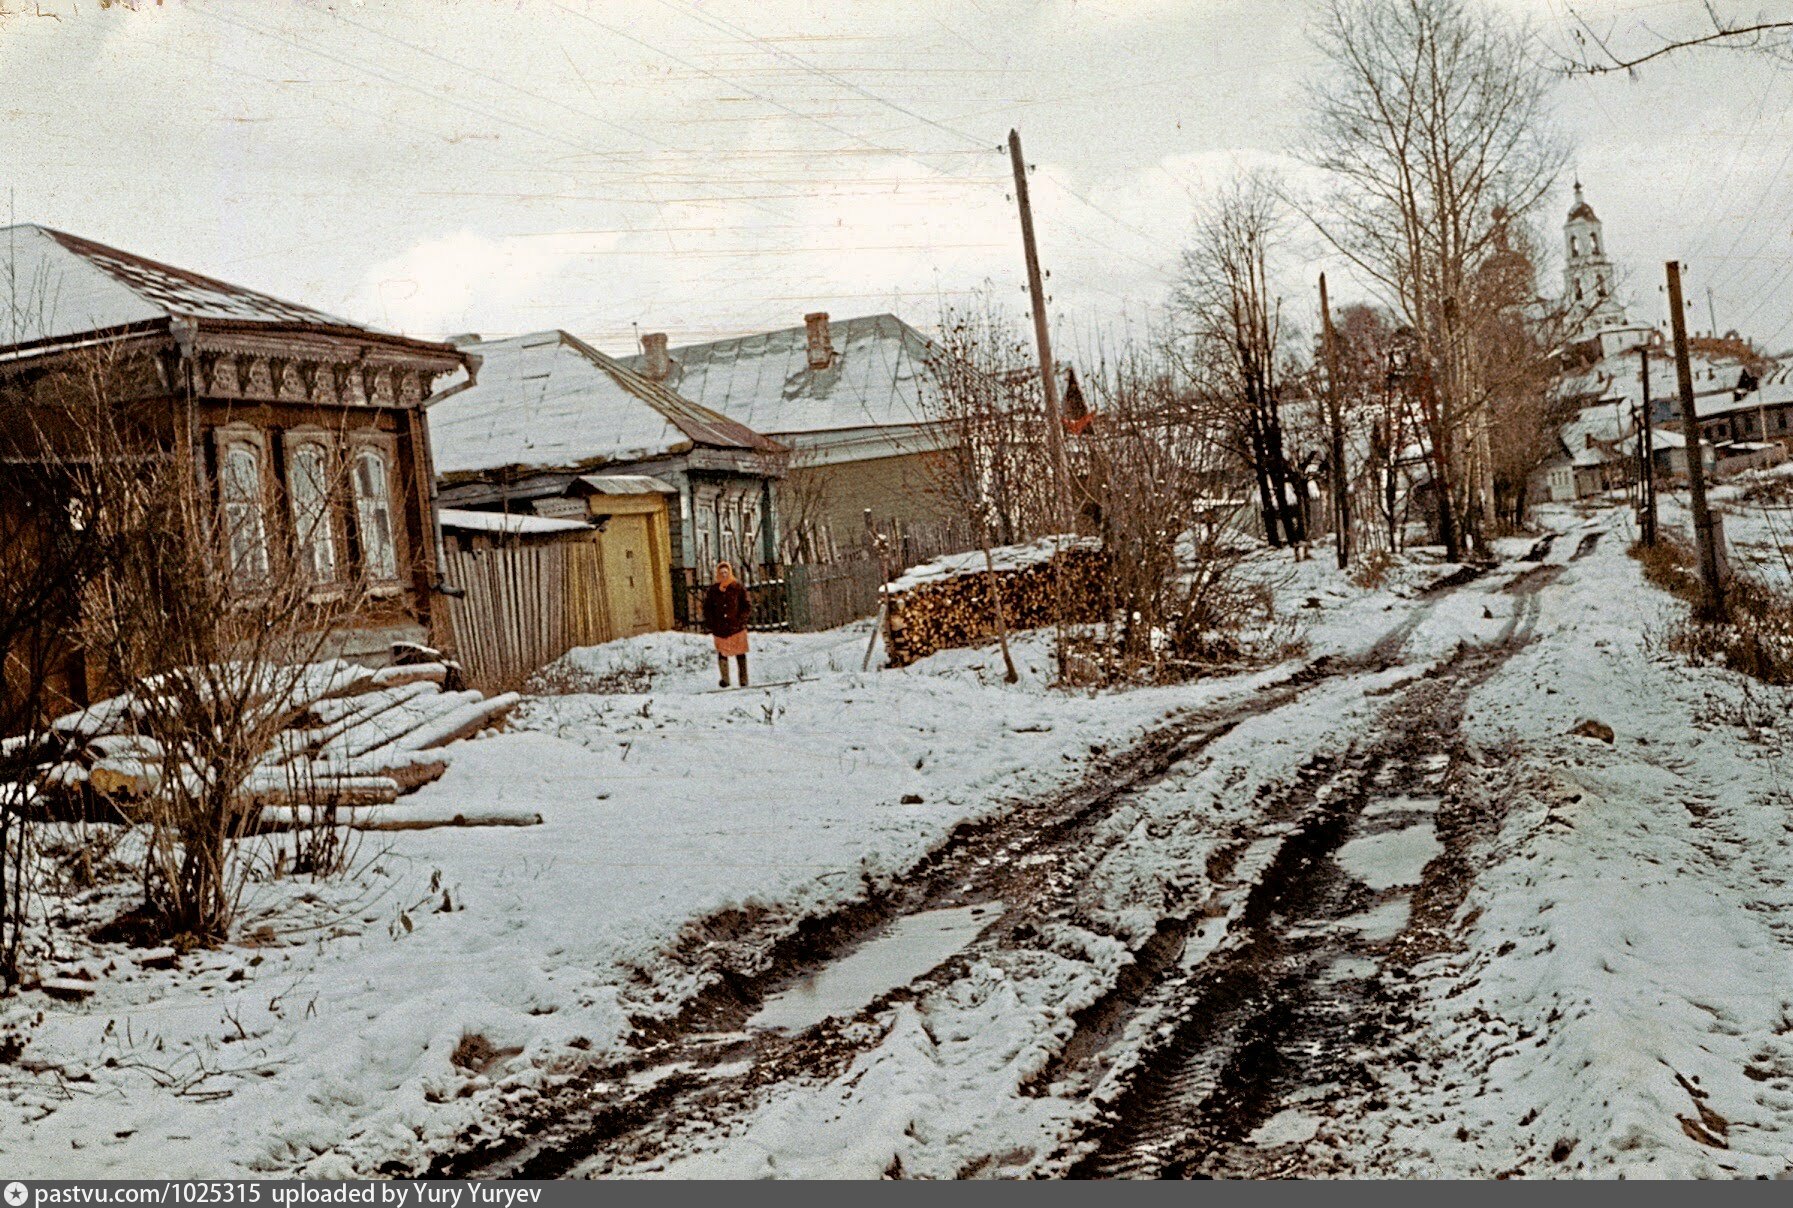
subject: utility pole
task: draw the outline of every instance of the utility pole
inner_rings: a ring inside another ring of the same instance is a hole
[[[1034,231],[1026,168],[1019,133],[1012,129],[1008,137],[1008,148],[1012,164],[1023,242],[1048,429],[1047,440],[1056,480],[1057,512],[1061,532],[1068,531],[1070,523],[1070,480],[1064,445],[1064,432],[1054,364],[1051,352],[1046,302]]]
[[[1647,343],[1639,346],[1642,399],[1640,438],[1643,462],[1642,473],[1643,492],[1642,505],[1642,541],[1647,546],[1655,546],[1657,538],[1657,505],[1654,463],[1652,401],[1650,389],[1649,364],[1649,349]]]
[[[1713,295],[1713,288],[1709,285],[1706,289],[1709,316],[1710,334],[1715,340],[1718,336]]]
[[[1700,451],[1701,433],[1698,420],[1689,358],[1679,262],[1670,260],[1666,265],[1668,296],[1683,424],[1687,445],[1687,460],[1691,510],[1707,611],[1715,618],[1722,619],[1725,613],[1724,589],[1720,578],[1714,530],[1705,491],[1703,458]]]
[[[1342,571],[1349,565],[1351,553],[1349,506],[1342,411],[1338,393],[1338,365],[1334,332],[1330,313],[1326,278],[1323,272],[1319,275],[1320,304],[1322,316],[1323,340],[1327,377],[1327,400],[1329,415],[1331,447],[1333,510],[1337,564]]]

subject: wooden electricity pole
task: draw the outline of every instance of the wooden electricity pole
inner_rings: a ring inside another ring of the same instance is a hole
[[[1723,618],[1725,611],[1724,589],[1720,576],[1714,530],[1706,496],[1701,441],[1688,351],[1679,262],[1671,261],[1666,264],[1668,296],[1684,434],[1686,439],[1690,504],[1707,611],[1715,618]]]
[[[1644,545],[1655,546],[1657,539],[1657,506],[1653,435],[1652,403],[1649,373],[1649,346],[1645,344],[1639,346],[1642,401],[1640,437],[1640,447],[1642,452],[1641,483],[1643,489],[1641,534]]]
[[[1351,553],[1349,502],[1346,472],[1343,416],[1338,391],[1338,365],[1335,338],[1329,306],[1326,277],[1323,272],[1319,276],[1319,286],[1327,380],[1327,402],[1331,445],[1333,513],[1337,565],[1342,571],[1349,565]]]
[[[1034,231],[1026,168],[1019,133],[1011,129],[1008,144],[1014,178],[1046,413],[1048,446],[1053,466],[1058,524],[1062,533],[1070,530],[1070,480],[1064,445],[1064,431],[1054,364],[1051,352],[1046,302]]]

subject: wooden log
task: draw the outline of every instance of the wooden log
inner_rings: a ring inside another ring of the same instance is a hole
[[[325,758],[311,760],[306,766],[313,776],[380,776],[395,780],[402,793],[410,792],[441,777],[451,762],[447,754],[438,750],[419,751],[395,751],[383,756],[366,755],[336,759]]]
[[[425,693],[357,723],[321,747],[318,754],[329,757],[362,755],[400,743],[407,735],[444,717],[481,702],[483,698],[478,691],[469,690],[456,693]],[[404,743],[395,748],[405,750],[422,749],[420,745]]]
[[[141,799],[154,792],[161,782],[161,763],[123,757],[105,757],[94,762],[88,773],[88,781],[95,791],[107,797]]]
[[[249,804],[264,806],[339,807],[390,804],[399,797],[399,786],[393,778],[379,776],[319,777],[296,774],[284,779],[251,777],[241,788],[238,798]],[[296,773],[299,769],[281,769]]]
[[[468,737],[497,722],[520,702],[520,696],[513,692],[470,703],[438,716],[427,723],[397,738],[387,745],[367,752],[370,756],[384,757],[391,751],[421,751],[443,746],[462,738]]]
[[[449,670],[447,663],[438,661],[418,664],[396,664],[376,671],[373,677],[375,684],[382,688],[390,688],[417,683],[431,683],[440,688],[446,680]]]
[[[360,831],[400,831],[445,828],[478,827],[515,827],[541,825],[543,820],[539,813],[521,814],[486,811],[462,811],[450,816],[408,815],[405,807],[370,806],[339,811],[336,817],[338,824]],[[290,830],[313,825],[326,819],[318,817],[310,807],[273,806],[262,810],[258,828],[264,831]]]

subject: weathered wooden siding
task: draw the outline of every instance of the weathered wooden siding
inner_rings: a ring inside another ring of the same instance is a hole
[[[465,594],[445,602],[454,649],[473,685],[486,690],[519,685],[527,676],[576,647],[599,644],[615,637],[609,608],[602,549],[596,540],[568,540],[496,547],[483,542],[464,550],[450,543],[444,554],[445,581]]]
[[[882,527],[894,524],[922,527],[951,524],[956,512],[939,490],[938,454],[915,453],[828,465],[795,466],[789,473],[789,497],[815,500],[810,514],[829,530],[835,548],[842,551],[863,545],[865,512],[869,509],[875,523]]]

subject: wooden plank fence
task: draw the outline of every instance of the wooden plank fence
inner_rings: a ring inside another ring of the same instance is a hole
[[[793,632],[812,632],[831,628],[876,614],[882,578],[879,564],[871,558],[856,558],[821,564],[794,564],[785,569],[788,596],[789,626]]]
[[[594,541],[584,540],[445,551],[444,580],[465,594],[445,600],[455,650],[472,684],[486,690],[513,687],[572,648],[606,642],[613,636],[600,548]]]

